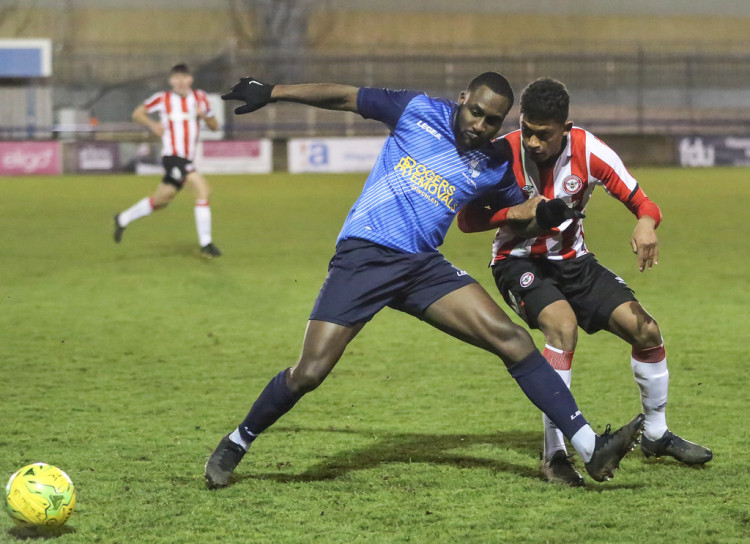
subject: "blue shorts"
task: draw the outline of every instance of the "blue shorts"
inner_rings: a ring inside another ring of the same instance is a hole
[[[447,294],[476,281],[464,271],[453,266],[439,252],[423,253],[406,253],[361,239],[351,238],[338,242],[334,257],[330,261],[328,275],[321,289],[310,316],[311,320],[330,322],[345,326],[351,326],[369,321],[379,311],[386,306],[405,312],[420,318],[430,305]]]

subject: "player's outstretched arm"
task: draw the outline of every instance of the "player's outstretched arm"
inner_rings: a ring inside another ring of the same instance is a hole
[[[311,84],[276,85],[272,94],[273,100],[294,102],[325,109],[358,112],[357,105],[357,96],[359,88],[354,86],[323,83],[315,83]]]
[[[282,101],[294,102],[326,109],[357,112],[357,97],[358,87],[345,85],[321,83],[286,85],[276,85],[262,82],[252,77],[245,77],[233,86],[230,92],[222,95],[222,100],[237,100],[245,102],[245,105],[235,108],[235,114],[241,114],[248,113],[261,108],[271,102]]]

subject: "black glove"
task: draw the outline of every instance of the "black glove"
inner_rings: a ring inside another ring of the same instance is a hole
[[[559,198],[546,201],[540,201],[536,209],[536,220],[538,225],[545,229],[550,229],[559,225],[568,219],[580,219],[586,217],[583,213],[567,206],[565,202]]]
[[[252,112],[261,108],[272,101],[271,94],[274,85],[263,83],[251,77],[240,78],[238,83],[233,86],[230,92],[221,96],[222,100],[239,100],[245,102],[245,105],[238,107],[234,110],[235,114],[243,114]]]

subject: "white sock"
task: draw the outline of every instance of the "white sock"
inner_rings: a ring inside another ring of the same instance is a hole
[[[196,226],[200,246],[204,247],[212,242],[211,225],[211,210],[207,200],[197,200],[194,210]]]
[[[570,441],[573,446],[585,463],[589,462],[593,454],[596,443],[596,434],[591,427],[587,424],[576,432],[573,436]]]
[[[571,380],[571,366],[573,353],[558,349],[546,344],[544,348],[543,354],[548,361],[553,367],[555,371],[561,378],[570,390]],[[542,415],[544,430],[544,444],[543,448],[545,461],[549,461],[556,452],[560,450],[567,452],[563,434],[551,420],[544,413]]]
[[[631,358],[631,367],[636,381],[640,390],[640,395],[645,417],[644,436],[652,441],[662,437],[667,430],[666,415],[665,411],[667,402],[669,379],[666,357],[662,345],[661,350],[658,354],[664,357],[654,362],[644,362],[642,355],[645,350],[635,352]]]
[[[236,429],[229,435],[229,439],[236,444],[242,447],[246,451],[248,451],[250,444],[243,439],[238,429]]]
[[[129,208],[118,215],[118,222],[121,227],[126,227],[130,222],[151,214],[154,208],[153,208],[150,197],[145,197]]]

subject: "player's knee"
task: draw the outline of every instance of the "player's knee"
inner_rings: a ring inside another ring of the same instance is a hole
[[[502,359],[506,366],[514,363],[520,360],[531,352],[535,347],[533,340],[528,332],[522,327],[510,322],[498,328],[495,335],[496,341],[494,348],[495,353]]]
[[[542,329],[546,339],[547,343],[558,348],[573,351],[577,343],[578,329],[578,322],[574,319],[563,319],[553,324],[553,326],[547,326]]]
[[[151,198],[150,200],[150,204],[153,211],[155,211],[163,209],[168,205],[169,201],[169,200]]]
[[[288,384],[289,388],[296,393],[301,394],[305,394],[314,390],[322,383],[327,375],[322,369],[321,365],[308,364],[302,365],[297,364],[293,369],[289,377]]]
[[[658,346],[662,344],[662,336],[657,322],[649,316],[649,319],[644,322],[638,329],[633,343],[634,347],[645,349]]]

